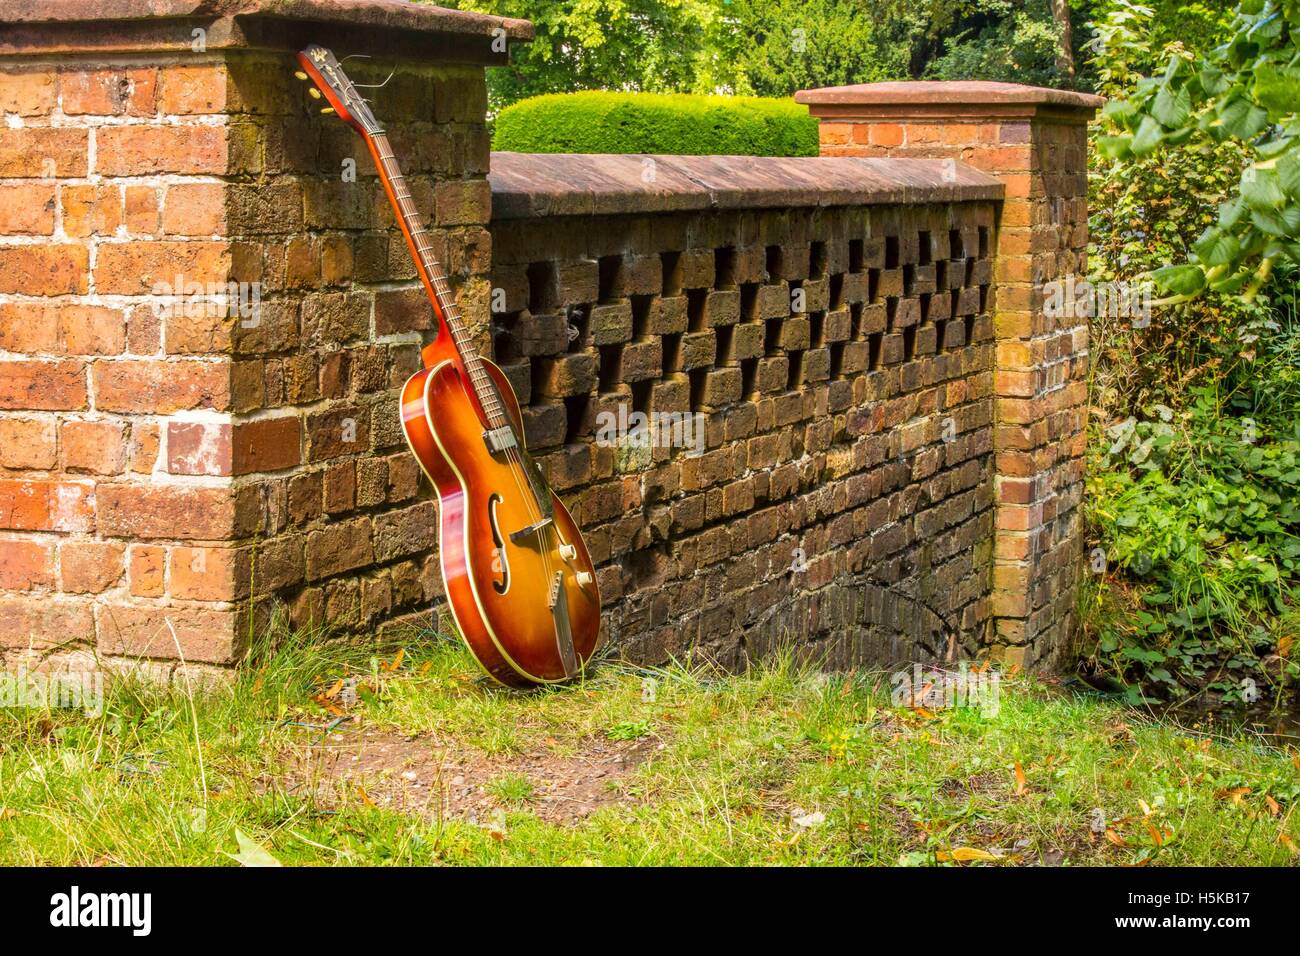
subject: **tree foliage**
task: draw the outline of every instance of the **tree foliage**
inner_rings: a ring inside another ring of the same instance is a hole
[[[493,112],[526,96],[593,89],[784,96],[805,88],[928,76],[947,79],[1009,79],[1058,86],[1072,83],[1056,66],[1060,30],[1054,25],[1048,0],[440,0],[442,4],[533,21],[536,39],[512,48],[510,65],[488,72]],[[1084,10],[1091,0],[1074,6]]]
[[[1191,248],[1188,262],[1170,264],[1153,272],[1153,278],[1179,302],[1209,291],[1238,294],[1247,303],[1266,285],[1278,261],[1300,263],[1300,124],[1300,57],[1295,32],[1300,26],[1300,0],[1243,0],[1236,9],[1229,41],[1199,56],[1174,47],[1159,74],[1139,80],[1130,96],[1109,103],[1103,114],[1119,131],[1098,141],[1099,148],[1114,158],[1153,156],[1203,137],[1215,143],[1240,143],[1248,154],[1234,193],[1219,206],[1217,220],[1205,229]]]

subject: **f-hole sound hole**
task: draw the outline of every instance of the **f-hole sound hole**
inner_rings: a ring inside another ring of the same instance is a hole
[[[504,540],[501,534],[496,513],[497,505],[504,499],[498,494],[494,493],[489,497],[487,506],[488,514],[488,520],[492,535],[494,547],[493,558],[493,580],[492,585],[495,592],[503,595],[509,587],[509,571],[504,548]]]

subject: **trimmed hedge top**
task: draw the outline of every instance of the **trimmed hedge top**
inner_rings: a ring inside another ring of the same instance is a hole
[[[694,155],[814,156],[818,154],[818,122],[791,99],[591,91],[538,96],[517,102],[502,110],[495,122],[493,148],[500,151],[543,153],[634,153]]]

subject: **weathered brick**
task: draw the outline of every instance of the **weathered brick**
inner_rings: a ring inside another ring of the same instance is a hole
[[[88,171],[88,130],[68,127],[2,127],[0,131],[0,177],[47,178],[85,177]]]
[[[79,244],[62,243],[45,245],[0,246],[0,293],[20,293],[26,295],[48,296],[86,293],[88,289],[89,257],[87,246]]]
[[[96,288],[100,293],[139,295],[188,296],[177,307],[203,308],[205,304],[201,297],[213,294],[213,289],[225,293],[231,270],[231,250],[228,243],[211,241],[136,241],[100,245],[94,272]]]
[[[359,568],[375,560],[371,537],[371,521],[363,517],[349,521],[336,523],[308,534],[305,553],[307,579],[313,581]]]
[[[57,462],[57,440],[55,422],[50,418],[0,417],[0,467],[18,470],[43,470],[55,468]]]
[[[125,572],[125,545],[120,543],[91,541],[66,541],[60,547],[59,552],[61,583],[62,590],[69,593],[101,593],[117,585],[122,579]]]
[[[100,534],[115,537],[149,539],[220,540],[230,537],[237,529],[235,499],[230,489],[187,485],[158,485],[115,483],[100,483],[95,491],[97,516],[96,527]]]
[[[104,116],[117,115],[146,116],[153,115],[156,109],[156,92],[157,70],[150,68],[120,70],[105,69],[85,70],[65,70],[60,74],[59,83],[62,111],[69,115],[91,114]]]
[[[230,365],[225,362],[212,362],[195,360],[169,361],[131,359],[111,362],[99,361],[92,366],[96,408],[102,411],[168,413],[184,410],[201,409],[224,410],[230,405]]]
[[[239,627],[243,616],[235,610],[190,607],[124,606],[103,605],[98,610],[98,649],[101,654],[177,660],[182,654],[187,661],[213,663],[232,663],[242,648],[241,640],[247,629]]]
[[[54,546],[52,541],[38,541],[18,539],[0,539],[0,588],[7,590],[28,590],[53,587],[54,582]]]
[[[216,175],[226,174],[230,157],[227,139],[229,132],[222,126],[181,126],[124,125],[100,127],[96,132],[96,172],[103,176],[136,176],[166,174],[191,175],[203,174]],[[0,174],[4,171],[4,143],[0,138]]]
[[[88,600],[73,598],[52,599],[47,596],[0,596],[0,646],[42,649],[60,644],[93,639],[95,632],[92,604]]]
[[[52,235],[54,230],[56,205],[55,188],[53,184],[0,185],[0,234],[13,235]]]
[[[0,408],[24,410],[78,410],[86,407],[88,400],[85,366],[83,362],[67,360],[19,360],[15,361],[0,361]]]
[[[60,432],[64,469],[71,473],[86,473],[98,475],[115,475],[123,472],[126,462],[125,430],[122,423],[114,421],[88,421],[70,420],[63,423]]]

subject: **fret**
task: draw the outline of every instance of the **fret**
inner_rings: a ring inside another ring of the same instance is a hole
[[[467,331],[463,325],[447,279],[426,238],[430,234],[416,208],[402,172],[385,134],[379,133],[373,136],[375,151],[380,160],[379,171],[392,195],[396,212],[416,253],[417,264],[433,291],[435,302],[460,357],[467,376],[490,423],[494,428],[510,424],[492,379],[488,375]]]

